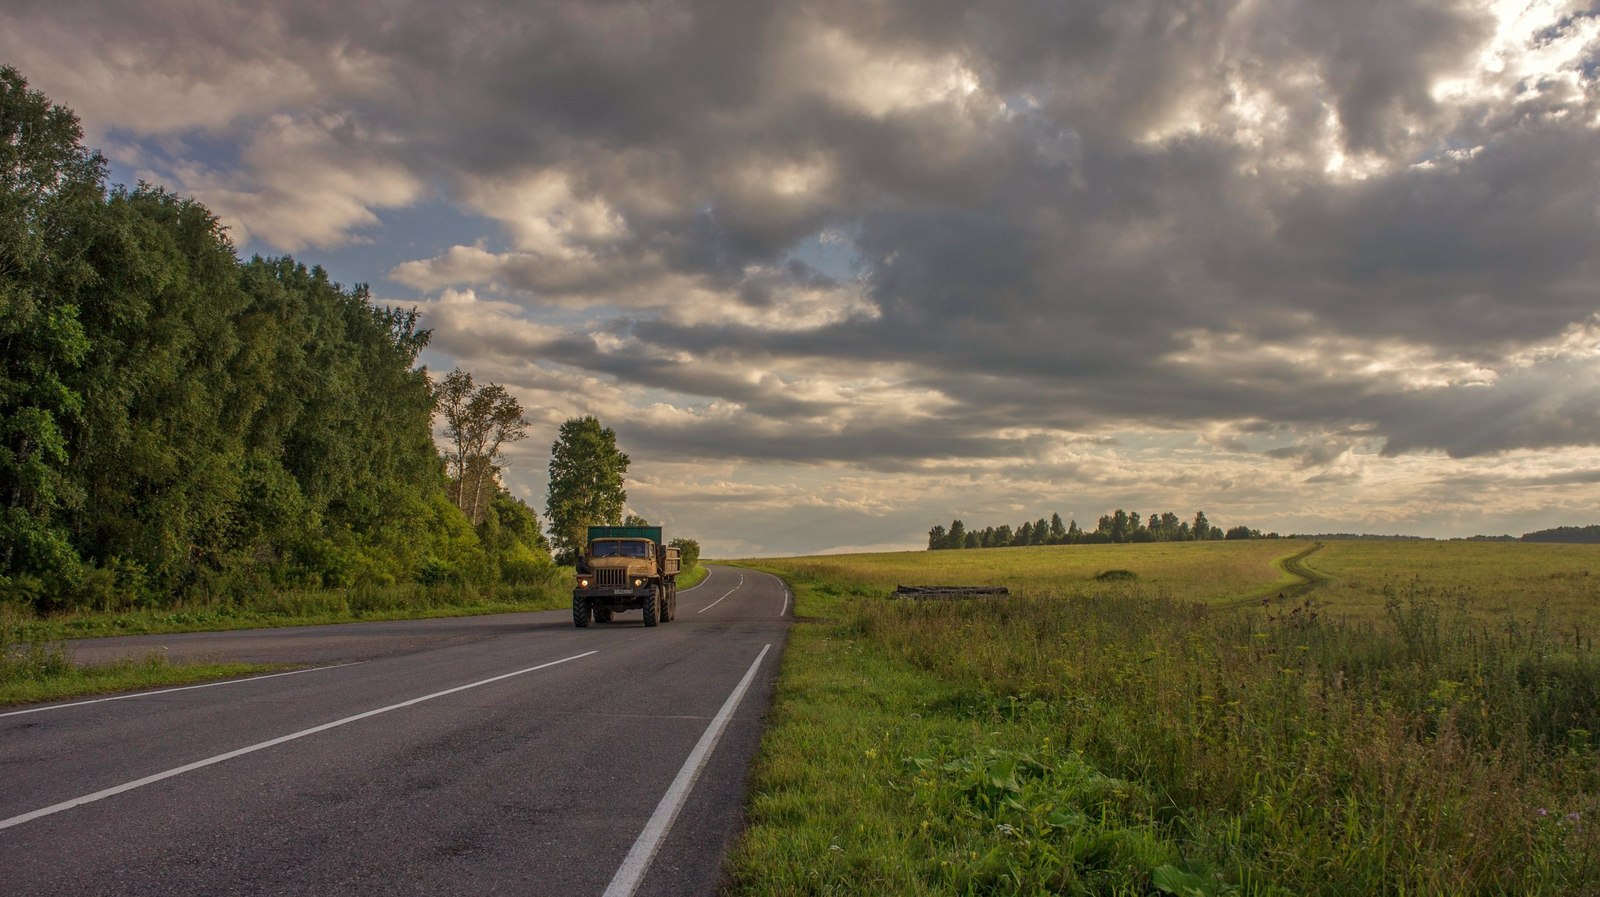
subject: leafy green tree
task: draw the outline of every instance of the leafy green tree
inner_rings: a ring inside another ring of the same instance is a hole
[[[503,469],[502,452],[505,445],[526,438],[529,423],[524,417],[520,402],[498,383],[474,388],[472,375],[457,368],[443,379],[435,392],[437,407],[445,419],[445,435],[452,442],[446,456],[451,477],[450,496],[475,525],[483,522],[488,502],[499,487],[499,473]]]
[[[678,548],[680,553],[680,570],[685,571],[693,569],[699,562],[701,547],[697,540],[689,538],[676,538],[669,541],[669,546]]]
[[[947,539],[951,548],[965,548],[967,543],[967,531],[963,521],[959,519],[953,520],[949,529]]]
[[[78,293],[95,275],[82,258],[82,236],[99,209],[103,197],[104,159],[80,146],[81,130],[75,114],[32,90],[13,67],[0,67],[0,590],[21,589],[25,598],[76,581],[80,563],[59,513],[82,502],[82,494],[67,474],[69,457],[68,432],[82,408],[83,394],[70,383],[91,346],[79,318]]]
[[[1192,536],[1194,540],[1206,540],[1210,539],[1211,526],[1205,512],[1202,510],[1196,513],[1191,529]]]
[[[537,515],[527,504],[503,489],[498,489],[486,507],[484,522],[478,526],[478,536],[496,569],[498,581],[514,584],[538,581],[554,568]]]
[[[1163,512],[1160,518],[1160,528],[1162,541],[1170,541],[1183,540],[1187,525],[1178,518],[1176,514],[1169,512]]]
[[[621,523],[626,496],[624,477],[630,463],[628,456],[617,449],[615,430],[603,427],[593,415],[564,421],[552,446],[546,514],[552,533],[552,540],[561,558],[568,562],[576,558],[584,544],[587,526]]]
[[[1047,538],[1048,544],[1056,545],[1063,544],[1067,541],[1067,531],[1062,519],[1058,513],[1052,513],[1049,523],[1049,528]]]
[[[650,525],[646,518],[636,513],[628,513],[623,520],[623,525],[628,526],[648,526]]]
[[[1015,532],[1012,537],[1010,544],[1014,546],[1026,546],[1032,543],[1034,528],[1032,522],[1025,521],[1021,525]]]
[[[1071,544],[1075,544],[1081,541],[1083,537],[1082,531],[1074,518],[1069,524],[1066,535],[1066,541]]]
[[[1048,523],[1044,518],[1040,518],[1033,522],[1029,544],[1032,545],[1042,545],[1047,544],[1049,537],[1049,532]]]
[[[928,550],[938,550],[945,549],[949,547],[947,543],[948,540],[946,528],[941,524],[937,524],[930,529],[928,536]]]

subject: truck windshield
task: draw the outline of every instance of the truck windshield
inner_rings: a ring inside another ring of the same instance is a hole
[[[648,556],[648,543],[638,542],[597,541],[592,544],[592,557],[613,557],[617,556],[643,558]]]

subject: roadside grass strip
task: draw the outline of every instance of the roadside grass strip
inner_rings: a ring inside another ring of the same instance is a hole
[[[193,771],[389,712],[529,673],[538,671],[594,655],[598,651],[590,651],[557,660],[465,684],[360,713],[206,758],[26,813],[0,820],[0,830],[12,827],[130,791]]]
[[[1184,862],[1181,845],[1152,822],[1153,797],[1136,784],[1101,774],[1082,758],[1053,744],[1049,717],[1034,706],[994,697],[895,661],[844,625],[797,625],[791,632],[767,733],[755,768],[747,832],[732,858],[733,893],[754,895],[1115,894],[1150,894],[1152,877],[1203,882],[1204,869]]]
[[[250,683],[280,677],[340,668],[359,664],[365,661],[339,664],[229,679],[222,681],[210,681],[199,684],[122,694],[68,703],[56,703],[13,711],[0,712],[0,718],[35,713],[62,710],[109,702],[144,698],[184,691]],[[202,666],[197,669],[193,667],[170,667],[175,672],[187,672],[208,673],[216,669],[228,669],[228,666]]]
[[[11,647],[11,653],[0,659],[0,707],[41,703],[89,695],[225,680],[283,670],[282,666],[240,663],[173,664],[165,656],[157,654],[105,664],[82,666],[74,665],[60,648],[39,643]]]

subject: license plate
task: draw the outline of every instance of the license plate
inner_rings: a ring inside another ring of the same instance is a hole
[[[628,589],[612,589],[610,593],[614,596],[628,596],[632,594],[632,590]]]

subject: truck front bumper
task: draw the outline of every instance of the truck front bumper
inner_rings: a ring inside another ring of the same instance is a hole
[[[652,596],[653,588],[649,585],[642,587],[604,587],[584,589],[573,589],[573,599],[585,599],[591,608],[610,609],[636,609],[644,606],[645,602]]]

